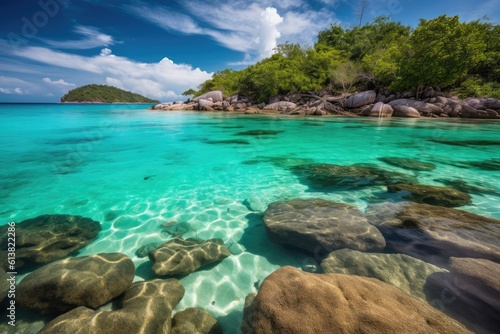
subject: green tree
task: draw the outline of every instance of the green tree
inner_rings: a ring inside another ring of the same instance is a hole
[[[401,45],[401,52],[398,60],[400,78],[393,88],[400,90],[414,89],[418,92],[420,88],[427,86],[449,87],[465,76],[482,58],[485,45],[479,30],[475,26],[460,22],[458,16],[450,17],[444,15],[432,20],[421,20],[420,24],[410,37],[407,44]]]

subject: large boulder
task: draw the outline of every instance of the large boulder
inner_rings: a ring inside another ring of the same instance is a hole
[[[425,204],[411,203],[385,203],[369,205],[365,214],[370,223],[376,225],[386,238],[388,248],[396,252],[406,254],[440,266],[447,262],[449,257],[468,257],[489,259],[500,264],[500,221],[465,211],[449,208]]]
[[[457,258],[450,258],[450,272],[436,273],[429,276],[425,289],[427,294],[428,301],[434,306],[442,310],[452,317],[461,319],[470,328],[479,333],[497,333],[500,326],[500,319],[499,315],[500,305],[500,264],[485,259]]]
[[[425,301],[424,286],[429,275],[438,272],[444,272],[444,270],[433,265],[407,255],[400,254],[367,253],[346,249],[331,252],[321,263],[321,267],[325,273],[333,273],[372,277],[395,286]]]
[[[222,328],[215,317],[208,312],[207,311],[195,308],[188,308],[184,310],[176,313],[172,320],[172,334],[223,334]]]
[[[441,333],[471,333],[465,327],[434,308],[399,289],[376,279],[357,276],[334,274],[317,274],[307,273],[291,267],[284,267],[275,271],[264,280],[256,296],[248,298],[244,309],[242,329],[244,334],[291,333]]]
[[[377,93],[375,91],[371,90],[370,91],[366,91],[359,93],[354,94],[350,96],[346,99],[346,107],[351,108],[357,108],[374,103],[375,102],[377,97]]]
[[[218,90],[214,91],[211,91],[195,98],[193,99],[192,100],[192,101],[199,102],[199,100],[211,100],[212,102],[216,102],[223,101],[223,95],[222,91]]]
[[[308,186],[312,190],[318,190],[322,191],[333,190],[340,188],[353,188],[369,186],[375,186],[402,183],[417,183],[416,178],[410,175],[378,167],[378,165],[358,164],[347,166],[328,164],[304,164],[290,167],[291,171],[298,176],[300,181]]]
[[[152,269],[155,274],[160,276],[175,275],[186,275],[195,271],[201,267],[212,263],[220,261],[231,255],[230,250],[226,247],[221,239],[211,239],[204,241],[199,241],[195,239],[188,239],[177,238],[165,243],[155,250],[149,253],[149,257],[153,264]]]
[[[214,102],[210,100],[204,99],[199,99],[198,102],[198,110],[211,110],[208,108],[212,108],[214,106]]]
[[[361,211],[354,207],[346,204],[333,202],[320,199],[297,199],[289,201],[270,203],[264,215],[264,220],[268,236],[273,242],[294,246],[316,254],[320,253],[327,254],[337,249],[346,248],[365,251],[377,251],[385,248],[385,241],[378,229],[369,224]]]
[[[393,108],[394,111],[393,116],[396,117],[416,118],[420,118],[421,116],[417,109],[414,108],[409,106],[403,105],[394,105]]]
[[[179,281],[174,279],[136,282],[124,293],[119,310],[111,311],[96,311],[83,307],[79,307],[56,318],[46,325],[38,334],[61,334],[65,333],[78,334],[92,334],[96,333],[107,334],[144,333],[158,334],[171,332],[171,315],[172,311],[182,298],[185,290]]]
[[[483,100],[483,105],[487,108],[489,109],[500,110],[500,99],[488,98]]]
[[[28,219],[16,224],[16,269],[18,270],[23,267],[39,264],[44,264],[58,260],[77,250],[82,248],[96,239],[98,234],[101,229],[100,223],[89,218],[78,216],[55,214],[57,215],[44,215],[34,218]],[[7,231],[8,225],[0,226],[0,257],[2,259],[1,267],[7,270],[7,253],[8,235]]]
[[[388,104],[384,104],[383,102],[379,102],[374,105],[369,114],[370,117],[391,117],[393,114],[393,108]]]
[[[392,101],[387,104],[391,105],[394,108],[401,105],[411,107],[415,109],[420,113],[424,113],[428,115],[433,114],[439,115],[443,113],[443,109],[433,104],[424,102],[425,101],[420,101],[408,99],[398,99]]]
[[[134,276],[135,267],[131,259],[122,253],[102,253],[97,255],[75,258],[70,258],[51,263],[28,274],[17,286],[17,302],[24,308],[43,314],[62,313],[80,306],[86,306],[92,308],[97,308],[120,295],[131,286]]]
[[[450,187],[445,187],[426,185],[395,184],[395,185],[387,185],[388,192],[394,193],[399,192],[404,192],[402,198],[419,203],[423,203],[449,207],[456,207],[471,204],[472,200],[470,195]]]
[[[265,106],[263,109],[265,111],[283,111],[292,110],[298,107],[297,106],[295,103],[292,102],[280,101]]]

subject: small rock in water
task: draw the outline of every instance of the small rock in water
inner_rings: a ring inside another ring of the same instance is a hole
[[[302,266],[302,270],[306,272],[314,273],[317,272],[318,268],[317,265],[309,263]]]
[[[167,227],[172,226],[177,224],[177,222],[173,221],[169,221],[171,222],[167,222],[163,224],[162,223],[162,227]]]
[[[148,175],[150,176],[146,176],[142,179],[146,180],[150,180],[149,179],[154,177],[157,175]]]

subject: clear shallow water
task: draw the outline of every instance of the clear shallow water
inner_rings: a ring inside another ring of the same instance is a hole
[[[471,168],[459,168],[454,162],[487,160],[500,157],[500,144],[459,146],[442,143],[446,141],[500,140],[498,122],[473,122],[429,120],[393,120],[330,118],[298,118],[271,116],[229,115],[221,113],[159,112],[145,110],[145,105],[0,105],[0,224],[27,219],[43,214],[63,213],[88,217],[101,222],[102,229],[97,240],[77,253],[81,256],[104,252],[121,252],[131,257],[136,265],[136,280],[153,278],[148,259],[135,257],[135,251],[144,244],[169,240],[170,236],[162,231],[162,224],[172,221],[189,224],[192,229],[182,237],[222,238],[234,254],[220,263],[193,273],[181,280],[187,292],[177,309],[193,306],[204,308],[216,316],[229,334],[239,331],[244,300],[270,272],[284,265],[302,266],[309,255],[268,242],[260,215],[271,202],[296,198],[322,198],[354,205],[363,210],[371,203],[385,200],[395,195],[385,193],[385,187],[372,187],[327,193],[309,191],[286,166],[310,162],[349,165],[356,163],[374,163],[384,168],[415,175],[421,184],[442,185],[435,179],[456,178],[481,184],[497,192],[492,194],[472,194],[474,204],[459,208],[500,220],[499,172]],[[430,172],[407,171],[382,163],[377,159],[386,156],[412,158],[435,163],[438,168]],[[253,136],[242,133],[251,130],[275,131],[275,134]]]

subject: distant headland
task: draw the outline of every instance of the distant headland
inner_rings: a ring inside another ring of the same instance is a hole
[[[139,94],[127,91],[111,86],[94,84],[90,84],[71,90],[60,99],[61,103],[159,103],[159,101],[145,97]]]

